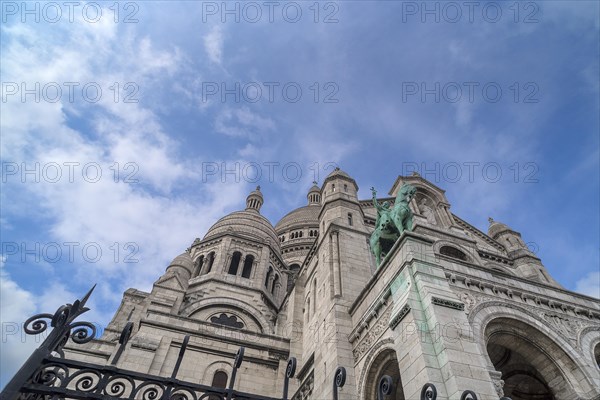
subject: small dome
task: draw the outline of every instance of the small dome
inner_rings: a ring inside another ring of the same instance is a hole
[[[246,200],[246,210],[253,210],[259,212],[261,207],[264,202],[264,199],[262,194],[260,190],[260,186],[257,186],[256,189],[249,194]]]
[[[494,220],[491,217],[487,219],[490,223],[490,225],[488,229],[488,236],[493,237],[491,238],[496,239],[498,236],[500,234],[507,231],[511,231],[512,233],[512,229],[505,224],[502,223]]]
[[[193,272],[194,268],[194,264],[190,255],[188,252],[184,252],[173,259],[173,260],[169,265],[169,267],[178,266],[182,267],[186,269],[191,273]]]
[[[321,189],[317,186],[317,182],[315,181],[309,191],[307,195],[308,203],[310,205],[316,205],[320,204],[321,200]]]
[[[275,226],[275,231],[279,234],[283,233],[288,230],[305,227],[318,227],[319,223],[318,217],[321,209],[321,205],[315,205],[311,204],[311,205],[304,206],[294,210],[284,216]]]
[[[341,176],[350,179],[352,179],[349,175],[338,167],[337,167],[325,178],[327,179],[336,176]]]

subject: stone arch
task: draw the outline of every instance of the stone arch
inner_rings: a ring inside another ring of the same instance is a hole
[[[578,357],[571,357],[579,353],[567,341],[551,329],[535,313],[517,305],[495,301],[490,301],[479,305],[470,312],[469,319],[474,330],[474,337],[487,361],[490,371],[499,370],[505,383],[505,395],[515,400],[526,398],[521,396],[529,390],[533,391],[526,396],[532,397],[537,389],[544,400],[552,398],[556,399],[581,397],[596,392],[584,365]],[[523,381],[529,388],[514,386]]]
[[[515,275],[512,271],[505,267],[494,263],[489,262],[484,264],[484,268],[485,267],[489,268],[491,272],[495,272],[494,271],[503,273],[514,276]]]
[[[600,388],[600,325],[592,325],[584,328],[579,332],[578,339],[578,347],[590,366],[587,373],[594,378],[595,387]],[[599,394],[600,390],[597,390],[596,393]]]
[[[214,361],[207,366],[204,371],[201,383],[207,385],[211,385],[214,375],[218,372],[222,372],[226,373],[229,378],[230,375],[233,368],[232,364],[230,362],[222,361]]]
[[[230,263],[228,269],[228,274],[235,275],[239,274],[238,273],[239,265],[242,257],[242,253],[239,251],[234,251],[230,259]]]
[[[426,218],[428,222],[434,225],[440,225],[440,217],[437,205],[441,201],[431,194],[429,190],[420,188],[418,188],[415,197],[415,203],[417,207],[416,211],[425,218]]]
[[[275,273],[270,291],[273,296],[278,296],[279,292],[280,282],[280,275],[277,273]]]
[[[456,243],[445,240],[437,240],[433,245],[433,250],[436,255],[436,259],[440,254],[444,254],[441,251],[442,249],[447,247],[456,249],[463,253],[466,257],[463,261],[471,263],[480,264],[479,259],[474,250],[466,248]],[[459,257],[454,259],[460,259]]]
[[[214,313],[220,310],[225,312],[232,311],[241,314],[246,322],[249,330],[251,330],[249,322],[252,321],[257,327],[260,333],[264,333],[268,331],[272,334],[272,329],[267,329],[267,327],[273,327],[264,316],[264,312],[255,308],[249,304],[239,300],[231,298],[217,297],[203,299],[195,303],[189,305],[184,312],[186,317],[191,318],[195,315],[200,315],[203,311],[211,309],[210,313],[213,313],[212,309],[215,309]]]
[[[206,272],[203,273],[207,274],[210,273],[212,270],[216,256],[216,252],[215,251],[211,251],[207,256],[206,260],[207,260]]]
[[[264,285],[267,290],[268,290],[270,282],[272,276],[274,271],[272,265],[269,265],[269,267],[265,278]]]
[[[405,400],[403,388],[403,383],[401,379],[398,361],[396,352],[391,344],[376,349],[365,362],[365,366],[361,378],[361,384],[362,392],[360,398],[367,400],[376,399],[379,381],[383,375],[387,375],[391,377],[394,385],[394,390],[391,395],[387,396],[385,400]]]
[[[366,378],[367,372],[371,366],[375,357],[381,352],[389,349],[394,350],[393,346],[394,342],[392,338],[386,338],[380,340],[376,342],[366,354],[365,359],[359,381],[357,386],[359,398],[363,398],[364,387],[366,382]]]
[[[252,254],[247,254],[244,259],[242,273],[242,277],[250,279],[253,271],[254,270],[255,256]]]

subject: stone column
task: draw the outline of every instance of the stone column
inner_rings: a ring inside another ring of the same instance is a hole
[[[331,232],[332,248],[333,274],[334,293],[334,297],[341,297],[342,293],[341,288],[341,275],[339,253],[339,231],[336,230]]]

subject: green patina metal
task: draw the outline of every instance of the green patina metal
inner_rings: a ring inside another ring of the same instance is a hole
[[[377,265],[379,266],[383,257],[389,252],[397,240],[405,230],[412,231],[412,225],[413,213],[409,207],[409,203],[417,190],[411,185],[404,183],[398,192],[393,207],[387,201],[380,205],[376,198],[376,191],[372,186],[373,203],[377,211],[376,227],[370,238],[370,246],[375,256]]]

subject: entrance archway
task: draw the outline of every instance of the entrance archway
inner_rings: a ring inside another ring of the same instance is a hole
[[[401,378],[396,353],[394,350],[388,349],[382,351],[373,361],[366,376],[365,383],[364,400],[370,400],[377,399],[377,393],[379,381],[383,375],[387,375],[391,377],[394,385],[394,392],[390,395],[385,397],[385,400],[405,400]]]
[[[577,396],[565,372],[578,370],[575,364],[569,357],[555,342],[539,331],[528,324],[509,318],[498,318],[491,321],[486,328],[485,332],[487,352],[491,362],[496,370],[501,372],[504,383],[504,395],[514,400],[556,400],[566,398],[576,398]]]

